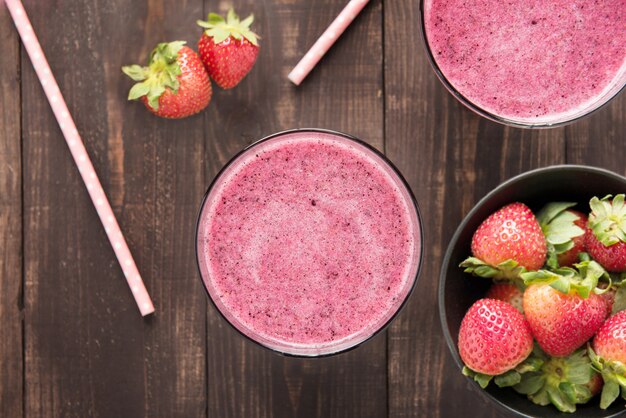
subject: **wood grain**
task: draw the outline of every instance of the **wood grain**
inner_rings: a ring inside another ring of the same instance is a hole
[[[626,174],[626,95],[593,115],[565,128],[535,131],[506,128],[478,117],[458,103],[434,77],[419,39],[419,1],[372,1],[299,88],[290,84],[285,76],[345,4],[344,0],[240,0],[229,2],[202,0],[96,0],[43,2],[23,0],[156,306],[156,316],[142,320],[26,55],[4,7],[0,7],[0,295],[0,416],[4,416],[273,418],[294,417],[419,417],[502,416],[490,403],[471,389],[450,358],[439,324],[436,295],[441,259],[455,228],[477,200],[503,180],[527,170],[556,163],[591,164]],[[266,135],[296,127],[319,127],[349,132],[386,152],[408,179],[419,201],[425,230],[425,258],[420,281],[409,303],[390,329],[358,349],[335,357],[311,360],[281,357],[249,342],[233,330],[208,303],[194,263],[194,227],[200,201],[212,177],[241,148]],[[194,47],[201,31],[194,23],[209,11],[225,12],[231,4],[242,15],[254,13],[262,47],[255,69],[235,90],[215,90],[209,110],[183,121],[161,121],[125,98],[131,83],[119,70],[123,64],[143,63],[156,42],[183,39]]]
[[[129,290],[87,194],[81,182],[27,58],[23,58],[24,119],[26,274],[26,415],[31,416],[129,417],[150,416],[202,416],[206,411],[205,344],[206,301],[195,272],[193,233],[196,213],[204,187],[202,164],[202,117],[177,122],[157,120],[138,103],[129,103],[124,99],[132,83],[120,72],[120,65],[146,61],[149,52],[157,42],[191,37],[194,19],[201,14],[202,2],[176,4],[156,2],[95,1],[73,2],[27,2],[26,6],[82,136],[157,308],[157,314],[145,320],[140,317]]]
[[[22,257],[22,177],[20,112],[21,108],[20,73],[20,55],[18,37],[7,9],[0,6],[0,85],[0,277],[0,416],[7,417],[13,416],[18,417],[22,416],[23,375],[22,338],[22,288],[23,280]]]
[[[623,91],[622,94],[596,113],[566,128],[567,140],[567,162],[573,164],[584,164],[602,167],[616,172],[622,175],[626,175],[626,96]],[[614,193],[621,193],[626,192],[622,190]]]
[[[421,206],[426,236],[423,268],[414,297],[389,332],[389,417],[453,417],[480,410],[480,417],[499,416],[498,412],[482,397],[471,391],[464,378],[451,360],[440,328],[436,301],[439,270],[444,252],[456,226],[477,201],[500,182],[514,175],[536,167],[565,162],[565,129],[534,131],[506,128],[479,117],[466,109],[449,94],[434,75],[418,37],[420,16],[419,2],[404,0],[385,4],[385,133],[387,154],[407,176]],[[402,48],[396,45],[412,46]]]
[[[228,159],[244,146],[266,135],[285,129],[301,127],[317,127],[339,130],[356,135],[381,149],[383,145],[382,51],[382,6],[380,1],[372,2],[299,88],[290,84],[285,76],[344,6],[342,1],[299,2],[282,0],[278,1],[236,1],[233,6],[243,15],[254,11],[256,28],[262,37],[259,60],[251,74],[233,91],[216,91],[215,101],[205,116],[207,131],[207,177],[211,178]],[[208,395],[209,417],[243,417],[267,418],[274,417],[386,417],[386,358],[385,335],[381,336],[354,351],[332,358],[306,360],[280,357],[244,340],[210,306],[208,317]],[[213,10],[214,3],[208,2],[205,10]]]

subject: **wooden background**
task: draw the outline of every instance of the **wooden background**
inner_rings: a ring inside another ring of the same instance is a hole
[[[121,65],[143,61],[156,42],[183,39],[194,45],[201,32],[194,22],[211,10],[226,11],[228,1],[177,0],[25,0],[25,5],[156,305],[157,314],[142,321],[93,208],[4,5],[0,5],[0,411],[2,417],[287,417],[458,417],[472,410],[472,416],[497,417],[500,413],[472,391],[453,364],[443,340],[436,309],[437,278],[443,252],[456,226],[475,202],[502,180],[535,167],[564,163],[594,164],[626,175],[626,94],[592,116],[565,128],[535,131],[506,128],[482,119],[465,109],[439,84],[426,59],[419,38],[419,5],[417,0],[372,1],[301,87],[290,85],[285,75],[344,5],[345,0],[234,0],[240,14],[255,13],[257,31],[263,36],[260,57],[251,75],[234,91],[216,90],[208,111],[184,121],[158,120],[140,105],[124,100],[131,83],[120,71]],[[352,133],[384,151],[406,176],[417,196],[424,217],[426,257],[418,286],[408,305],[387,332],[357,350],[332,358],[305,360],[280,357],[241,339],[208,304],[195,268],[193,232],[197,209],[210,180],[225,162],[242,147],[267,134],[294,127],[321,127]]]

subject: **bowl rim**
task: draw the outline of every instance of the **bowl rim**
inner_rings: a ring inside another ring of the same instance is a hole
[[[319,128],[295,128],[277,132],[263,137],[246,146],[239,151],[219,170],[210,183],[204,195],[196,217],[194,236],[195,261],[199,279],[208,299],[224,321],[233,329],[245,339],[262,348],[281,355],[285,357],[313,359],[335,356],[355,349],[368,342],[385,331],[404,309],[415,290],[423,267],[424,249],[424,225],[419,206],[414,193],[408,182],[399,170],[384,153],[366,142],[352,135],[334,130]],[[282,351],[268,346],[252,338],[236,327],[225,315],[217,305],[210,294],[204,281],[200,267],[200,258],[198,250],[198,240],[202,215],[210,193],[217,182],[228,168],[250,149],[274,138],[295,133],[307,133],[305,132],[328,134],[344,138],[356,143],[377,156],[393,171],[400,181],[399,185],[406,189],[410,201],[406,204],[412,203],[416,213],[419,238],[418,258],[416,271],[410,287],[403,300],[387,321],[366,338],[357,343],[334,352],[310,355]]]
[[[484,109],[467,98],[463,94],[457,90],[443,73],[436,61],[431,49],[426,32],[426,28],[424,12],[425,0],[420,0],[418,22],[421,42],[429,63],[433,71],[441,83],[448,91],[448,92],[467,108],[480,116],[503,125],[527,129],[548,129],[566,126],[591,115],[602,109],[619,96],[622,92],[626,90],[626,81],[611,95],[608,95],[605,101],[597,103],[584,113],[573,118],[561,120],[552,123],[548,122],[535,123],[518,121],[497,115]],[[619,87],[617,83],[615,87]]]
[[[450,240],[441,264],[438,288],[438,308],[441,327],[450,353],[460,371],[464,366],[457,349],[456,344],[449,330],[445,306],[445,286],[448,266],[454,249],[462,232],[479,209],[495,195],[503,189],[528,178],[543,174],[565,170],[582,173],[593,173],[603,175],[625,183],[626,185],[626,177],[612,171],[599,167],[574,164],[559,164],[538,168],[521,173],[503,181],[479,200],[466,215],[456,229]],[[534,418],[533,416],[525,414],[505,404],[485,390],[480,389],[479,385],[467,376],[467,381],[474,385],[473,388],[479,388],[481,393],[493,402],[500,410],[521,418]],[[609,415],[603,418],[616,418],[623,415],[625,411],[621,411],[613,415]]]

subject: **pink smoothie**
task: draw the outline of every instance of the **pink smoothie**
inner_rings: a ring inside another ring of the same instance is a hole
[[[549,123],[577,117],[605,102],[623,86],[626,80],[626,0],[549,0],[424,0],[424,21],[427,40],[436,63],[442,73],[456,90],[472,103],[497,116],[526,123]]]
[[[378,156],[363,145],[334,134],[314,132],[297,132],[279,136],[254,146],[228,167],[213,187],[202,211],[198,235],[199,262],[204,282],[218,308],[235,327],[253,339],[275,350],[299,355],[317,355],[337,352],[362,342],[387,323],[406,298],[415,280],[419,257],[420,235],[416,210],[409,194],[396,173]]]

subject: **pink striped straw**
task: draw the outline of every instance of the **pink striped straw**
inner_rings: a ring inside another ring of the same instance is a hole
[[[5,0],[10,13],[46,95],[90,196],[92,200],[129,285],[142,316],[148,315],[154,312],[154,306],[147,291],[106,196],[97,176],[62,95],[20,0]]]
[[[312,70],[361,11],[370,0],[351,0],[337,17],[315,43],[289,74],[288,79],[298,86]]]

